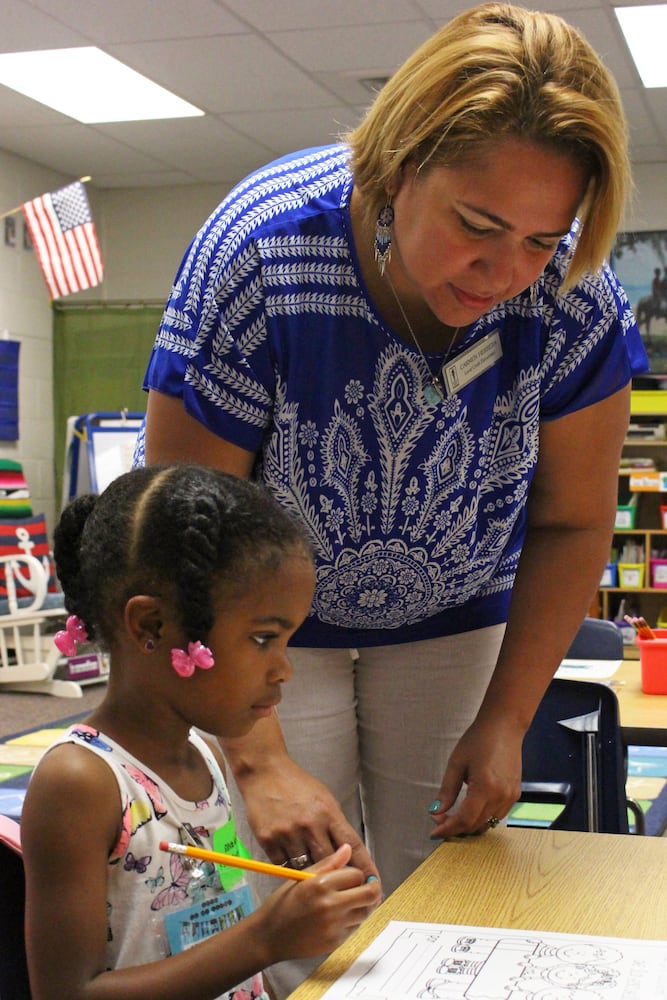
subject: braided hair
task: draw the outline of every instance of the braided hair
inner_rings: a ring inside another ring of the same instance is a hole
[[[149,594],[170,601],[188,640],[205,642],[214,621],[213,592],[224,585],[237,592],[250,585],[260,571],[275,571],[286,558],[296,555],[312,559],[311,547],[304,529],[260,486],[212,468],[190,464],[138,468],[115,479],[101,495],[87,494],[75,498],[63,511],[54,533],[54,557],[68,612],[81,618],[90,638],[109,648],[127,601],[136,594]]]

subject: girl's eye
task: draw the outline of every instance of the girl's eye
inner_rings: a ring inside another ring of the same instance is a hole
[[[267,634],[253,634],[252,639],[261,647],[265,647],[271,639],[271,636]]]

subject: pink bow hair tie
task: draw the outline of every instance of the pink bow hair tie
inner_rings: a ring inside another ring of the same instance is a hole
[[[76,652],[76,644],[85,642],[89,639],[85,626],[80,618],[75,615],[71,615],[67,618],[65,630],[58,631],[54,637],[54,643],[59,651],[64,655],[68,657],[74,656]]]
[[[187,651],[177,648],[171,649],[171,662],[174,669],[180,676],[186,678],[193,675],[197,667],[201,669],[210,669],[214,664],[214,659],[211,650],[207,647],[202,645],[200,641],[188,643]]]

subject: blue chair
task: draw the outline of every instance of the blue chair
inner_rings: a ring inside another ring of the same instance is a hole
[[[616,660],[623,659],[624,652],[622,632],[614,622],[608,620],[586,617],[580,627],[567,653],[565,658],[588,660],[593,659]]]
[[[633,814],[636,833],[645,833],[645,818],[640,806],[626,794],[627,756],[621,732],[617,696],[611,688],[600,682],[555,679],[550,683],[524,740],[521,802],[558,804],[563,808],[550,825],[555,829],[612,833],[629,833],[628,810]],[[613,622],[586,618],[566,655],[571,659],[623,659],[622,633]]]
[[[31,1000],[25,949],[24,926],[25,896],[25,883],[19,824],[5,816],[0,816],[0,997],[7,1000]]]

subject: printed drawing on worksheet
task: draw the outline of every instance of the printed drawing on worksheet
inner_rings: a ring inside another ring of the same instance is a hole
[[[321,1000],[649,1000],[667,999],[667,948],[664,942],[411,922],[391,922],[327,992]]]

